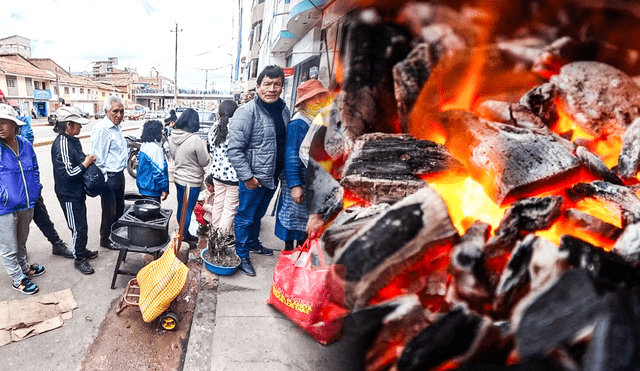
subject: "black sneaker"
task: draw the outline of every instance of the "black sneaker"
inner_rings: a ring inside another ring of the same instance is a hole
[[[238,268],[240,271],[246,275],[250,276],[254,276],[257,274],[256,273],[251,263],[249,258],[240,258],[241,262]]]
[[[85,258],[88,259],[96,259],[99,254],[99,252],[98,251],[94,251],[90,250],[87,249],[85,253]]]
[[[74,264],[75,268],[81,272],[82,274],[89,275],[94,273],[94,270],[90,263],[85,259],[81,260],[75,260]]]
[[[61,256],[68,259],[72,259],[74,258],[74,254],[73,253],[63,241],[58,241],[52,245],[52,254],[54,255]]]
[[[38,286],[25,277],[21,281],[18,285],[12,284],[13,289],[14,289],[21,292],[26,295],[32,295],[39,291],[39,290]]]
[[[250,250],[261,255],[269,256],[273,255],[273,250],[266,248],[260,244],[259,246],[258,244],[258,248],[250,247]]]
[[[121,247],[117,244],[113,242],[110,241],[106,243],[101,243],[100,246],[104,248],[106,248],[112,250],[119,250],[120,248]]]
[[[45,273],[45,269],[44,267],[37,264],[31,264],[29,267],[29,271],[25,274],[29,277],[35,277],[43,275]]]
[[[198,235],[203,235],[207,233],[209,229],[209,225],[207,224],[206,224],[198,227],[197,232]]]

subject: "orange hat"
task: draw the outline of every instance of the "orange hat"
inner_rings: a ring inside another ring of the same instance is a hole
[[[295,104],[295,107],[299,105],[303,102],[319,94],[328,93],[330,92],[323,86],[321,82],[315,79],[309,79],[298,86],[297,91],[298,98]]]

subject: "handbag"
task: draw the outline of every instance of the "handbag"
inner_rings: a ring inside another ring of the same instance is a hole
[[[344,306],[344,274],[347,269],[343,266],[328,266],[325,261],[320,241],[316,239],[307,239],[304,245],[293,250],[282,252],[275,267],[270,296],[267,303],[272,305],[300,327],[319,343],[325,345],[341,339],[344,320],[349,311]],[[317,256],[319,265],[312,266],[312,256]]]
[[[104,187],[105,181],[104,174],[96,164],[92,163],[85,171],[82,178],[84,188],[87,195],[91,197],[95,197],[101,194]]]

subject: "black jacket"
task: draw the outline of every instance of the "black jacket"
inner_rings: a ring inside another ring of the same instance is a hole
[[[86,197],[83,185],[82,176],[86,169],[82,163],[85,157],[80,140],[62,133],[58,135],[53,144],[51,149],[55,186],[55,191],[59,200],[63,202],[85,201]]]

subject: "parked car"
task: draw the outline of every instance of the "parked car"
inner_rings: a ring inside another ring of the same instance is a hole
[[[209,150],[208,134],[213,124],[219,120],[219,116],[218,111],[198,111],[199,118],[200,122],[200,128],[197,134],[204,140],[207,145],[207,149]]]
[[[95,119],[101,119],[105,117],[105,111],[101,109],[102,110],[100,110],[94,115]]]
[[[89,112],[82,110],[84,109],[78,108],[77,109],[79,112],[81,116],[81,117],[85,118],[89,118],[90,115]]]

